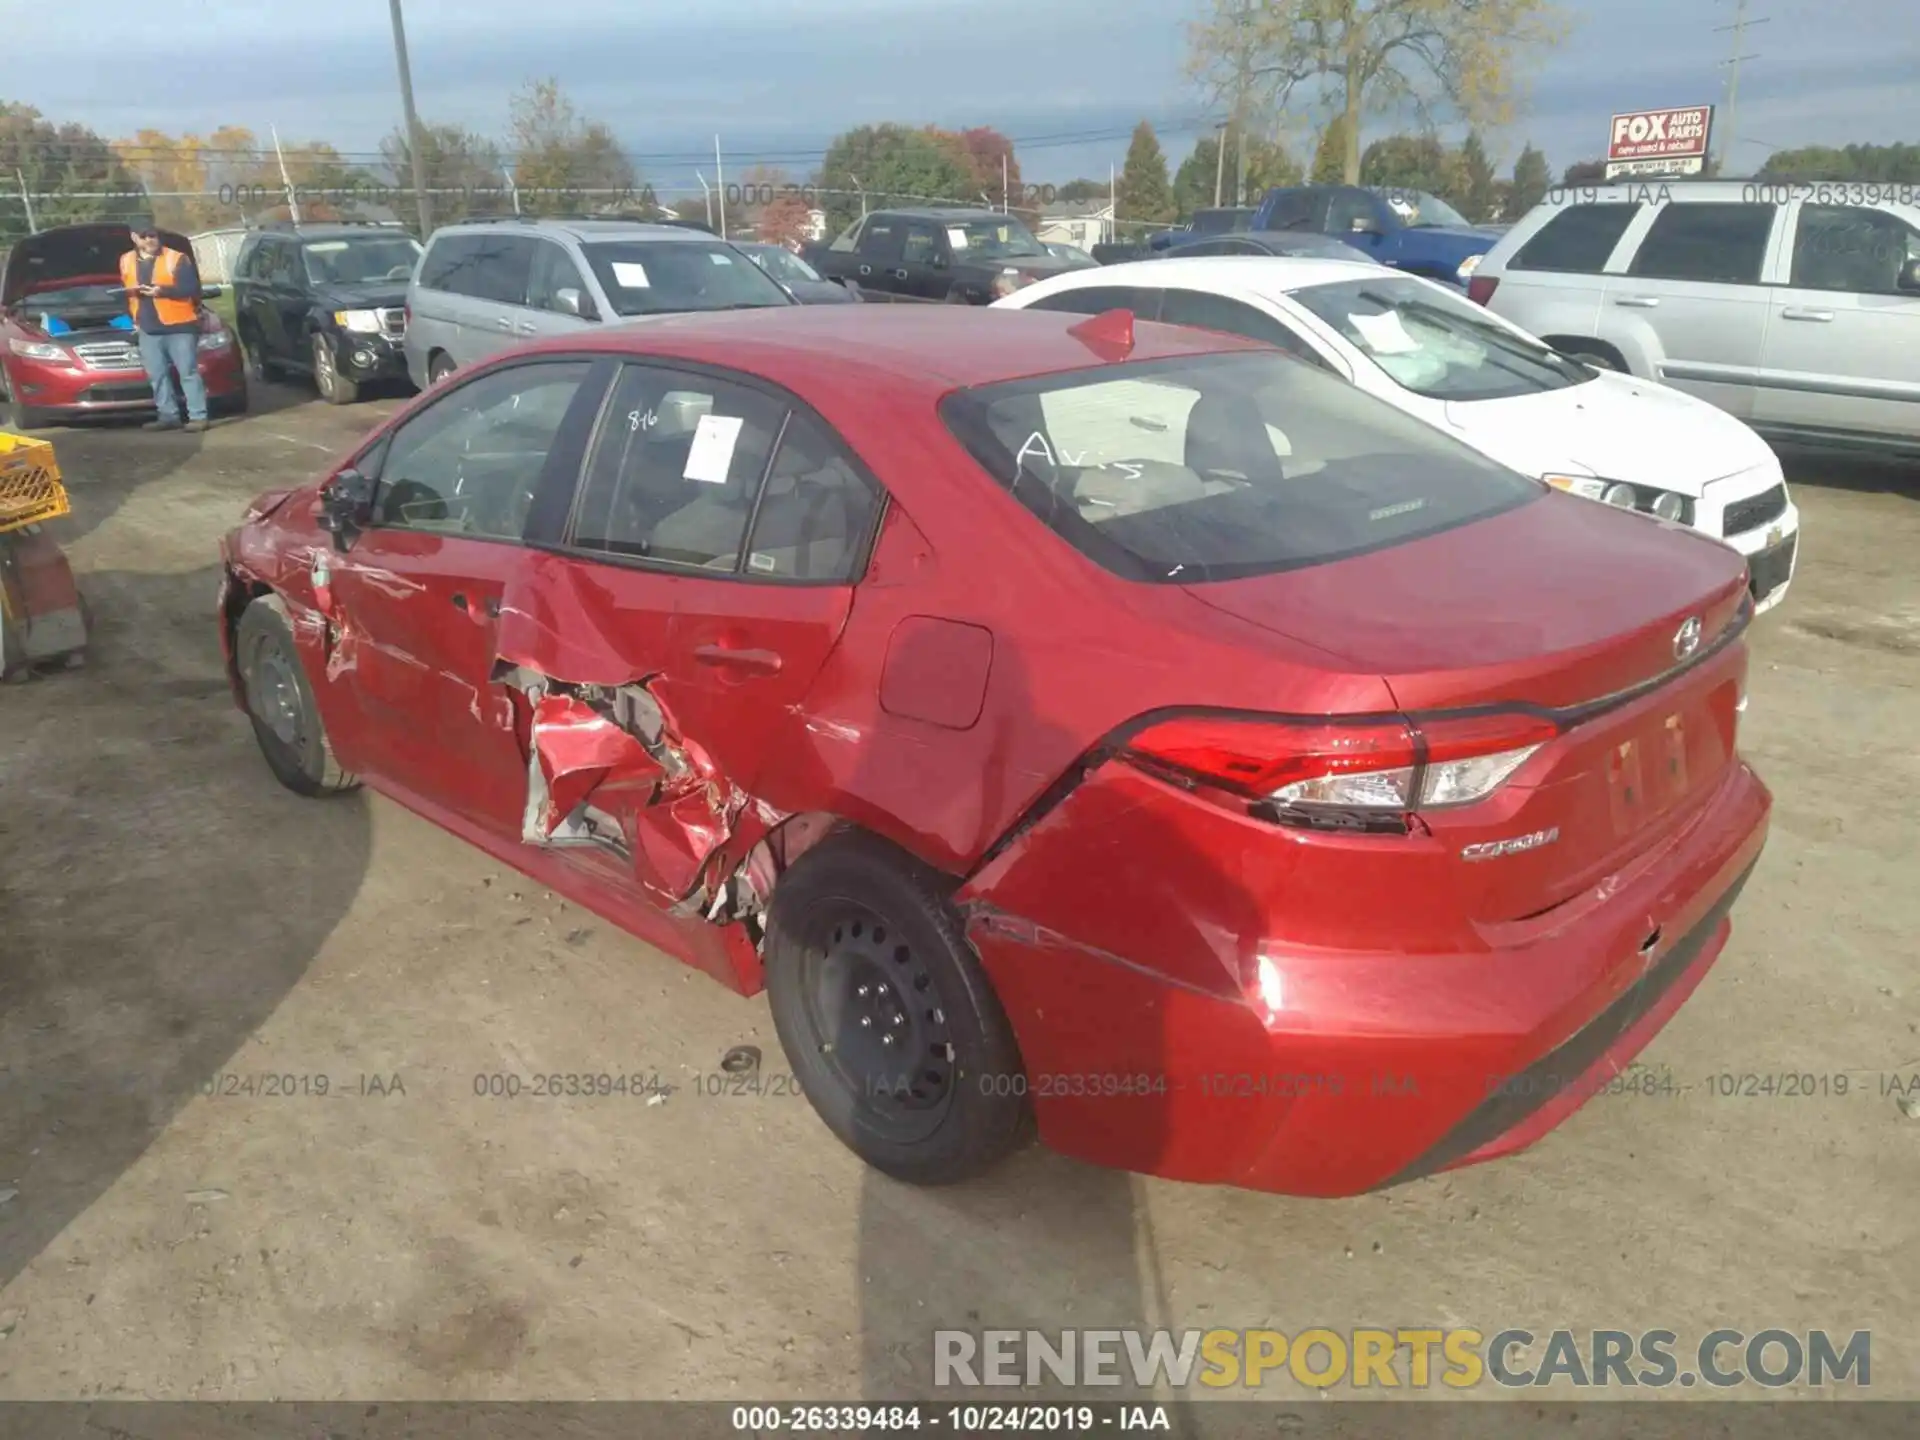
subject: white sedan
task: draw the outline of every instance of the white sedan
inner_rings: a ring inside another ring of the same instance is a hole
[[[1037,308],[1093,314],[1124,308],[1139,318],[1227,331],[1282,346],[1452,434],[1503,464],[1576,494],[1694,528],[1723,540],[1748,558],[1757,610],[1770,609],[1784,597],[1796,566],[1799,519],[1776,454],[1754,430],[1715,407],[1653,382],[1590,368],[1438,284],[1364,261],[1263,257],[1162,258],[1071,272],[1029,285],[994,303],[997,308]]]

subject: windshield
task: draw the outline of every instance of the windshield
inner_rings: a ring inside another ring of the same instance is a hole
[[[1400,220],[1410,228],[1453,227],[1472,228],[1471,222],[1441,199],[1427,192],[1414,190],[1390,189],[1376,192]]]
[[[957,392],[940,406],[948,426],[982,466],[1054,532],[1110,571],[1133,580],[1184,583],[1231,579],[1324,562],[1408,541],[1512,508],[1546,489],[1346,381],[1271,350],[1101,367]]]
[[[747,248],[746,253],[775,279],[788,283],[821,282],[821,275],[798,256],[779,245],[757,245]]]
[[[1415,280],[1395,277],[1306,287],[1292,292],[1290,298],[1333,327],[1400,387],[1427,398],[1454,401],[1499,399],[1565,388],[1594,380],[1595,371],[1493,321],[1479,307]]]
[[[1021,222],[1007,217],[942,222],[956,259],[967,258],[992,260],[1023,257],[1045,257],[1049,252]]]
[[[627,241],[588,243],[581,248],[617,314],[624,316],[790,305],[792,299],[756,264],[745,260],[732,246],[720,241],[689,240],[685,241]]]
[[[423,247],[405,234],[309,242],[301,247],[310,281],[317,284],[356,284],[409,278]]]

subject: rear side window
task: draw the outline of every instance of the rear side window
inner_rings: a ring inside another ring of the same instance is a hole
[[[1154,319],[1159,313],[1160,291],[1124,286],[1086,286],[1063,290],[1035,301],[1023,309],[1096,315],[1116,309],[1130,310],[1138,319]]]
[[[941,403],[943,419],[994,481],[1008,488],[1038,520],[1095,562],[1127,579],[1171,584],[1226,580],[1330,561],[1409,541],[1512,508],[1546,492],[1542,486],[1331,374],[1272,352],[1243,352],[1101,367],[957,392]]]
[[[1517,251],[1508,263],[1508,269],[1583,274],[1599,274],[1640,208],[1632,203],[1572,205],[1552,216],[1544,227]]]
[[[447,235],[435,240],[429,247],[418,272],[417,281],[422,288],[446,291],[454,289],[452,282],[465,261],[474,237],[463,235]]]
[[[421,268],[420,282],[423,287],[505,304],[526,305],[536,242],[530,237],[482,232],[445,237],[433,246]]]
[[[1628,272],[1636,277],[1734,284],[1758,284],[1776,209],[1770,204],[1719,204],[1715,203],[1668,203],[1660,211],[1635,256]]]

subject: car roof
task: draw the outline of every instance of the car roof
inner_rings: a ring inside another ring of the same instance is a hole
[[[515,218],[509,217],[459,222],[442,227],[435,232],[435,239],[444,234],[510,232],[558,234],[584,241],[628,239],[693,242],[720,240],[718,236],[703,229],[657,222],[614,219],[595,219]]]
[[[1388,268],[1358,257],[1352,260],[1302,256],[1181,256],[1177,249],[1158,258],[1123,262],[1092,271],[1074,271],[1038,282],[1049,290],[1135,284],[1159,289],[1180,285],[1276,296],[1312,286],[1379,277]]]
[[[894,207],[874,210],[867,218],[871,219],[886,216],[935,219],[975,219],[986,218],[998,220],[1016,218],[998,211],[982,207],[948,206],[923,206],[919,207]]]
[[[986,307],[945,305],[838,307],[794,305],[734,311],[666,315],[543,340],[506,352],[516,358],[543,352],[601,352],[707,364],[757,376],[807,398],[839,394],[870,401],[879,393],[934,399],[952,390],[1114,363],[1107,353],[1069,332],[1088,321],[1088,316],[1042,311],[999,311]],[[1238,336],[1141,321],[1128,363],[1267,347]]]

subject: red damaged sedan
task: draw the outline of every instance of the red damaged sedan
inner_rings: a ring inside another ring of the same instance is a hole
[[[1347,1195],[1515,1151],[1542,1136],[1627,1063],[1694,990],[1728,939],[1728,911],[1763,847],[1771,797],[1736,750],[1750,608],[1742,557],[1693,531],[1583,502],[1502,467],[1305,362],[1237,337],[1101,317],[940,307],[795,308],[663,319],[510,351],[422,396],[319,483],[262,496],[225,543],[220,625],[236,691],[275,775],[310,796],[366,784],[746,995],[765,987],[789,1063],[826,1125],[877,1168],[925,1184],[968,1177],[1037,1133],[1060,1152],[1161,1176],[1309,1195]]]

